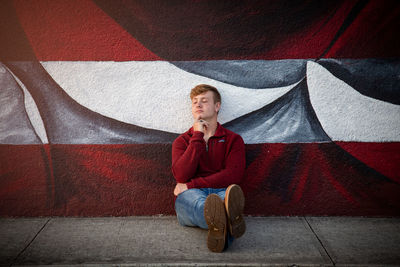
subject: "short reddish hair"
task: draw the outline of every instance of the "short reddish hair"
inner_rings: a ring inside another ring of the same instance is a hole
[[[217,89],[217,88],[214,87],[206,84],[200,84],[196,86],[191,90],[190,97],[192,99],[196,96],[204,93],[208,91],[212,91],[214,95],[214,101],[215,103],[220,102],[221,104],[221,96]]]

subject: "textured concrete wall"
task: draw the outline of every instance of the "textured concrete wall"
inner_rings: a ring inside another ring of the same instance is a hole
[[[175,182],[170,169],[172,141],[192,125],[189,95],[190,89],[201,82],[215,86],[221,91],[223,104],[219,115],[220,123],[241,135],[246,143],[246,174],[241,184],[247,196],[246,213],[255,215],[399,215],[400,205],[400,43],[398,33],[400,4],[395,1],[349,1],[335,2],[305,1],[294,5],[289,1],[254,2],[208,1],[173,4],[168,2],[135,2],[99,0],[36,0],[6,0],[0,8],[0,208],[0,216],[40,216],[45,215],[78,216],[173,214],[173,190]]]

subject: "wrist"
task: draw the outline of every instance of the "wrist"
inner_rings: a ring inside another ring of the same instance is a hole
[[[187,188],[188,189],[192,189],[193,188],[193,184],[191,181],[185,184]]]

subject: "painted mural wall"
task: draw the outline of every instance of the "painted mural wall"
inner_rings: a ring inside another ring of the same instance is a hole
[[[192,126],[189,92],[196,84],[205,83],[218,87],[222,96],[222,108],[219,115],[220,123],[242,136],[246,144],[246,174],[241,184],[246,194],[246,213],[253,215],[355,215],[400,216],[400,36],[400,3],[396,1],[288,1],[148,1],[108,0],[3,0],[0,10],[0,216],[109,216],[174,214],[174,179],[171,172],[171,143],[178,135]]]

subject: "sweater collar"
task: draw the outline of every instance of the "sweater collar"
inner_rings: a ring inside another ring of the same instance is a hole
[[[225,136],[226,132],[224,127],[221,126],[219,122],[217,122],[217,127],[216,131],[214,135],[214,137],[221,137]],[[193,135],[193,127],[191,127],[188,131],[187,133],[191,136]]]

